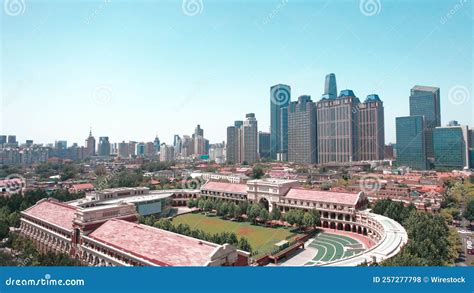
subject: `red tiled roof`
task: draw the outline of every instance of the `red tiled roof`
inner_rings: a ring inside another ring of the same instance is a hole
[[[210,181],[208,182],[202,186],[202,189],[224,192],[233,193],[246,193],[247,191],[247,185],[245,184],[228,183],[224,182],[216,182]]]
[[[138,224],[122,220],[113,219],[106,222],[88,236],[91,238],[149,261],[161,266],[204,266],[207,262],[211,260],[211,256],[215,249],[220,246],[215,244],[152,227]]]
[[[73,229],[73,221],[76,208],[72,206],[49,199],[38,202],[36,205],[35,205],[24,211],[25,214],[36,218],[40,220],[60,227],[64,229],[71,230]]]
[[[90,183],[82,183],[80,184],[73,184],[72,187],[73,188],[77,190],[92,189],[94,189],[94,185]]]
[[[335,192],[314,190],[312,190],[295,188],[291,188],[285,197],[288,199],[303,200],[323,202],[338,204],[356,205],[359,196],[358,194],[350,193]]]

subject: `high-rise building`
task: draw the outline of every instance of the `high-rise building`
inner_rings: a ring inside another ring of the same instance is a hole
[[[129,141],[128,146],[129,157],[130,156],[135,156],[137,153],[137,148],[136,150],[137,142],[133,141]]]
[[[26,140],[25,144],[27,147],[31,147],[33,145],[34,141],[32,140]],[[0,145],[1,147],[1,142]]]
[[[410,102],[410,116],[424,116],[425,124],[425,135],[426,143],[425,141],[427,156],[429,158],[433,158],[434,154],[433,147],[433,128],[441,126],[440,105],[440,89],[437,87],[422,86],[416,85],[411,89],[411,93],[409,98]]]
[[[435,169],[454,169],[461,170],[465,168],[469,168],[469,148],[468,144],[469,140],[469,134],[467,126],[453,125],[454,126],[436,127],[433,131],[434,162]]]
[[[95,156],[96,154],[96,141],[94,137],[92,136],[92,132],[90,129],[89,137],[85,139],[87,140],[85,142],[86,152],[85,156],[88,157]]]
[[[342,163],[358,161],[358,105],[361,103],[352,90],[343,90],[336,99],[328,99],[323,97],[317,104],[317,135],[318,163],[322,164],[331,163]]]
[[[182,141],[181,154],[182,157],[188,157],[192,156],[194,152],[194,148],[193,139],[188,135],[183,135]]]
[[[358,160],[362,161],[383,160],[384,158],[384,148],[385,144],[384,137],[384,110],[383,103],[377,94],[371,94],[373,95],[368,95],[366,100],[358,106]]]
[[[241,147],[242,163],[247,162],[245,163],[252,164],[258,160],[258,151],[257,147],[258,133],[258,124],[254,113],[246,113],[246,118],[243,123],[241,136],[242,138],[241,143],[242,143]]]
[[[152,142],[147,142],[145,145],[145,156],[148,157],[153,157],[155,154],[154,147],[154,143]]]
[[[136,144],[136,155],[139,157],[144,157],[145,155],[145,144],[144,142],[140,142]]]
[[[174,141],[173,143],[175,154],[180,154],[181,152],[182,144],[182,140],[180,136],[178,135],[174,135]]]
[[[287,119],[286,115],[287,111],[281,109],[286,109],[289,104],[291,100],[291,90],[290,86],[282,84],[278,84],[270,88],[270,111],[271,115],[270,124],[270,132],[271,154],[271,159],[278,159],[279,153],[282,158],[286,157],[287,149],[287,136],[288,134]]]
[[[227,133],[226,154],[226,159],[227,163],[232,164],[238,163],[240,162],[240,158],[238,156],[238,150],[239,146],[238,139],[240,126],[243,124],[237,123],[234,124],[236,125],[227,127]]]
[[[297,102],[291,102],[288,108],[288,161],[298,163],[313,164],[317,162],[317,117],[316,104],[312,101],[310,96],[305,95],[299,97]]]
[[[408,116],[404,117],[396,117],[396,130],[397,162],[399,166],[407,166],[415,169],[424,170],[428,169],[428,164],[426,154],[425,127],[424,116]]]
[[[159,140],[158,135],[156,135],[156,136],[153,143],[154,145],[154,150],[156,154],[160,151],[160,138]]]
[[[323,98],[332,99],[338,98],[337,97],[337,90],[336,77],[334,73],[329,73],[331,74],[326,75],[325,82]]]
[[[7,136],[5,135],[0,135],[0,147],[7,143]]]
[[[111,152],[111,148],[109,140],[109,138],[105,136],[106,137],[99,137],[98,151],[98,155],[101,156],[109,156]]]
[[[194,148],[193,153],[194,156],[198,156],[207,154],[206,151],[206,141],[204,138],[204,130],[200,127],[199,123],[196,127],[194,132],[192,136]]]
[[[265,132],[259,131],[258,138],[258,149],[260,158],[270,158],[271,147],[270,140],[270,134],[269,132]]]
[[[129,144],[124,141],[122,141],[122,142],[118,144],[118,153],[119,157],[124,158],[126,158],[130,156],[129,148]]]
[[[162,143],[160,149],[160,161],[163,162],[170,162],[174,161],[174,147],[170,145],[166,145],[165,143]]]
[[[8,144],[15,144],[17,143],[16,136],[17,135],[8,135],[8,136],[7,140]]]

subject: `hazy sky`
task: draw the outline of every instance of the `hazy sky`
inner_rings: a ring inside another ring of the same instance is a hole
[[[1,17],[1,117],[0,134],[16,134],[20,143],[29,138],[39,142],[53,142],[60,139],[83,144],[91,126],[95,136],[109,136],[114,143],[123,140],[150,141],[158,134],[161,140],[171,143],[174,134],[190,134],[198,122],[211,143],[224,140],[227,126],[251,112],[255,113],[261,130],[268,131],[270,114],[269,86],[279,83],[291,85],[293,101],[301,94],[310,94],[315,102],[322,94],[325,74],[335,72],[339,91],[350,87],[361,100],[371,93],[378,93],[385,105],[386,142],[395,142],[395,117],[409,114],[408,99],[410,88],[416,84],[441,87],[442,125],[454,119],[474,127],[472,83],[473,79],[473,9],[471,1],[390,1],[386,0],[338,1],[236,1],[47,1],[5,0]]]

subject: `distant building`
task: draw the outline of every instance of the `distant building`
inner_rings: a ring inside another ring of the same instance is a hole
[[[288,129],[287,124],[286,109],[289,104],[291,100],[291,90],[290,86],[282,84],[278,84],[270,88],[270,111],[271,115],[270,124],[270,132],[271,154],[271,158],[275,160],[278,159],[278,156],[285,157],[287,152],[287,141]]]
[[[154,145],[154,151],[156,155],[160,150],[160,138],[159,140],[158,136],[156,136],[153,143]]]
[[[136,148],[136,155],[139,157],[144,157],[145,155],[145,143],[143,142],[139,142],[141,143],[137,143]]]
[[[317,126],[318,148],[318,163],[322,164],[333,163],[344,163],[358,161],[358,105],[361,103],[352,90],[342,90],[338,98],[332,99],[322,98],[317,104]]]
[[[296,163],[300,163],[313,164],[317,162],[317,129],[316,125],[317,121],[316,114],[316,104],[312,101],[310,96],[299,96],[298,102],[291,102],[288,107],[288,161]]]
[[[337,98],[337,90],[336,77],[334,73],[329,73],[331,74],[326,75],[325,81],[324,92],[323,97],[329,99],[333,99]]]
[[[96,141],[92,134],[91,129],[89,135],[89,136],[85,141],[86,153],[86,157],[96,156]]]
[[[7,144],[7,136],[5,135],[0,135],[0,147],[2,147],[6,142]]]
[[[163,162],[170,162],[174,161],[175,157],[174,156],[174,147],[170,145],[166,145],[165,143],[162,143],[160,149],[160,161]]]
[[[109,156],[111,152],[111,146],[108,137],[99,137],[98,151],[98,155],[101,156]]]
[[[396,117],[397,161],[398,165],[403,166],[407,166],[415,169],[426,170],[428,167],[427,159],[426,155],[425,136],[424,116],[408,116],[404,117]]]
[[[445,127],[436,127],[433,131],[434,159],[434,167],[442,169],[454,169],[461,170],[465,168],[469,168],[469,163],[468,130],[467,126],[447,126]]]
[[[119,157],[124,158],[128,158],[130,155],[129,148],[129,144],[124,141],[122,141],[122,142],[118,144],[118,153]]]
[[[385,145],[384,150],[384,158],[387,159],[394,159],[395,157],[394,149],[394,145],[390,144],[389,145]]]
[[[428,158],[434,158],[433,143],[433,128],[441,126],[440,105],[440,90],[438,87],[420,86],[418,85],[413,87],[409,98],[410,102],[410,116],[424,116],[425,124],[425,137],[426,153]]]
[[[385,144],[384,135],[384,109],[383,104],[378,95],[373,94],[367,96],[366,100],[358,106],[358,160],[363,161],[384,160],[384,148]]]
[[[260,158],[270,158],[271,154],[271,147],[270,138],[270,134],[269,132],[265,132],[259,131],[258,138],[258,150]]]
[[[246,113],[246,119],[243,123],[242,129],[241,152],[242,156],[241,163],[246,162],[249,164],[252,164],[258,160],[258,151],[257,147],[258,133],[258,124],[254,113]]]

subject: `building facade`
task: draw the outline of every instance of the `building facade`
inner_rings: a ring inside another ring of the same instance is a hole
[[[273,158],[275,161],[280,153],[280,157],[284,157],[287,151],[286,147],[287,143],[287,139],[288,129],[286,123],[286,111],[282,111],[282,109],[286,108],[289,104],[291,100],[291,90],[290,86],[282,84],[271,86],[270,91],[270,112],[271,116],[270,121],[270,133],[271,155],[272,160]]]
[[[384,160],[384,148],[385,144],[384,133],[384,109],[383,104],[378,95],[374,94],[367,96],[366,100],[358,106],[359,113],[358,114],[358,159],[362,161]]]
[[[437,127],[433,129],[434,162],[435,169],[455,169],[460,170],[469,168],[469,158],[468,135],[469,135],[467,126],[448,126],[444,127]]]
[[[424,116],[408,116],[404,117],[396,117],[396,130],[397,162],[401,166],[407,166],[415,169],[426,170],[428,167],[426,152],[425,128],[424,123]]]
[[[291,102],[288,108],[288,161],[290,162],[306,164],[313,164],[317,162],[317,129],[316,104],[312,101],[310,96],[300,96],[297,102]]]

